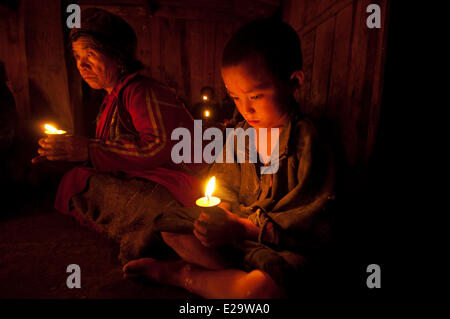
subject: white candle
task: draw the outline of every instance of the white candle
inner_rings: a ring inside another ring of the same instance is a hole
[[[196,202],[197,206],[204,207],[212,207],[217,206],[221,202],[220,198],[212,196],[215,186],[215,177],[212,177],[209,181],[207,185],[205,193],[205,197],[199,198]]]

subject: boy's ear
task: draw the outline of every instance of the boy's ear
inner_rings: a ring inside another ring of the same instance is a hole
[[[290,80],[296,84],[297,84],[294,88],[294,89],[303,85],[304,79],[305,76],[303,71],[301,70],[295,70],[291,75]]]

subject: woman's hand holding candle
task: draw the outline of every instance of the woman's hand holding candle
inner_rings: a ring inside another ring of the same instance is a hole
[[[89,139],[84,137],[78,136],[64,136],[50,135],[47,137],[39,140],[39,146],[38,153],[42,156],[46,158],[51,161],[64,161],[79,162],[88,160],[89,157],[88,152]]]
[[[66,135],[66,131],[58,129],[46,123],[44,126],[47,137],[39,139],[39,144],[40,148],[38,150],[39,156],[32,159],[32,163],[38,163],[44,160],[57,161],[63,161],[82,162],[89,159],[88,147],[90,142],[91,141],[87,138],[79,136]]]

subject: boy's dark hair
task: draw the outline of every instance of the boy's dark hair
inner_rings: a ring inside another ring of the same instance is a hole
[[[277,79],[283,81],[288,81],[292,73],[296,70],[301,70],[303,61],[302,56],[300,40],[295,30],[289,25],[281,21],[272,18],[255,20],[241,27],[231,38],[225,47],[222,59],[222,67],[233,66],[247,60],[251,60],[258,57],[262,58],[269,72]]]

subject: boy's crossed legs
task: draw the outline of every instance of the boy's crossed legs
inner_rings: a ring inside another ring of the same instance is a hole
[[[162,239],[183,259],[179,261],[161,261],[151,258],[144,258],[131,261],[123,267],[124,278],[129,279],[143,276],[159,282],[184,288],[203,297],[216,299],[225,298],[235,299],[242,298],[281,298],[285,296],[284,290],[276,284],[274,280],[266,273],[260,270],[254,270],[248,273],[238,269],[231,269],[218,252],[213,249],[203,246],[194,235],[162,232]]]

